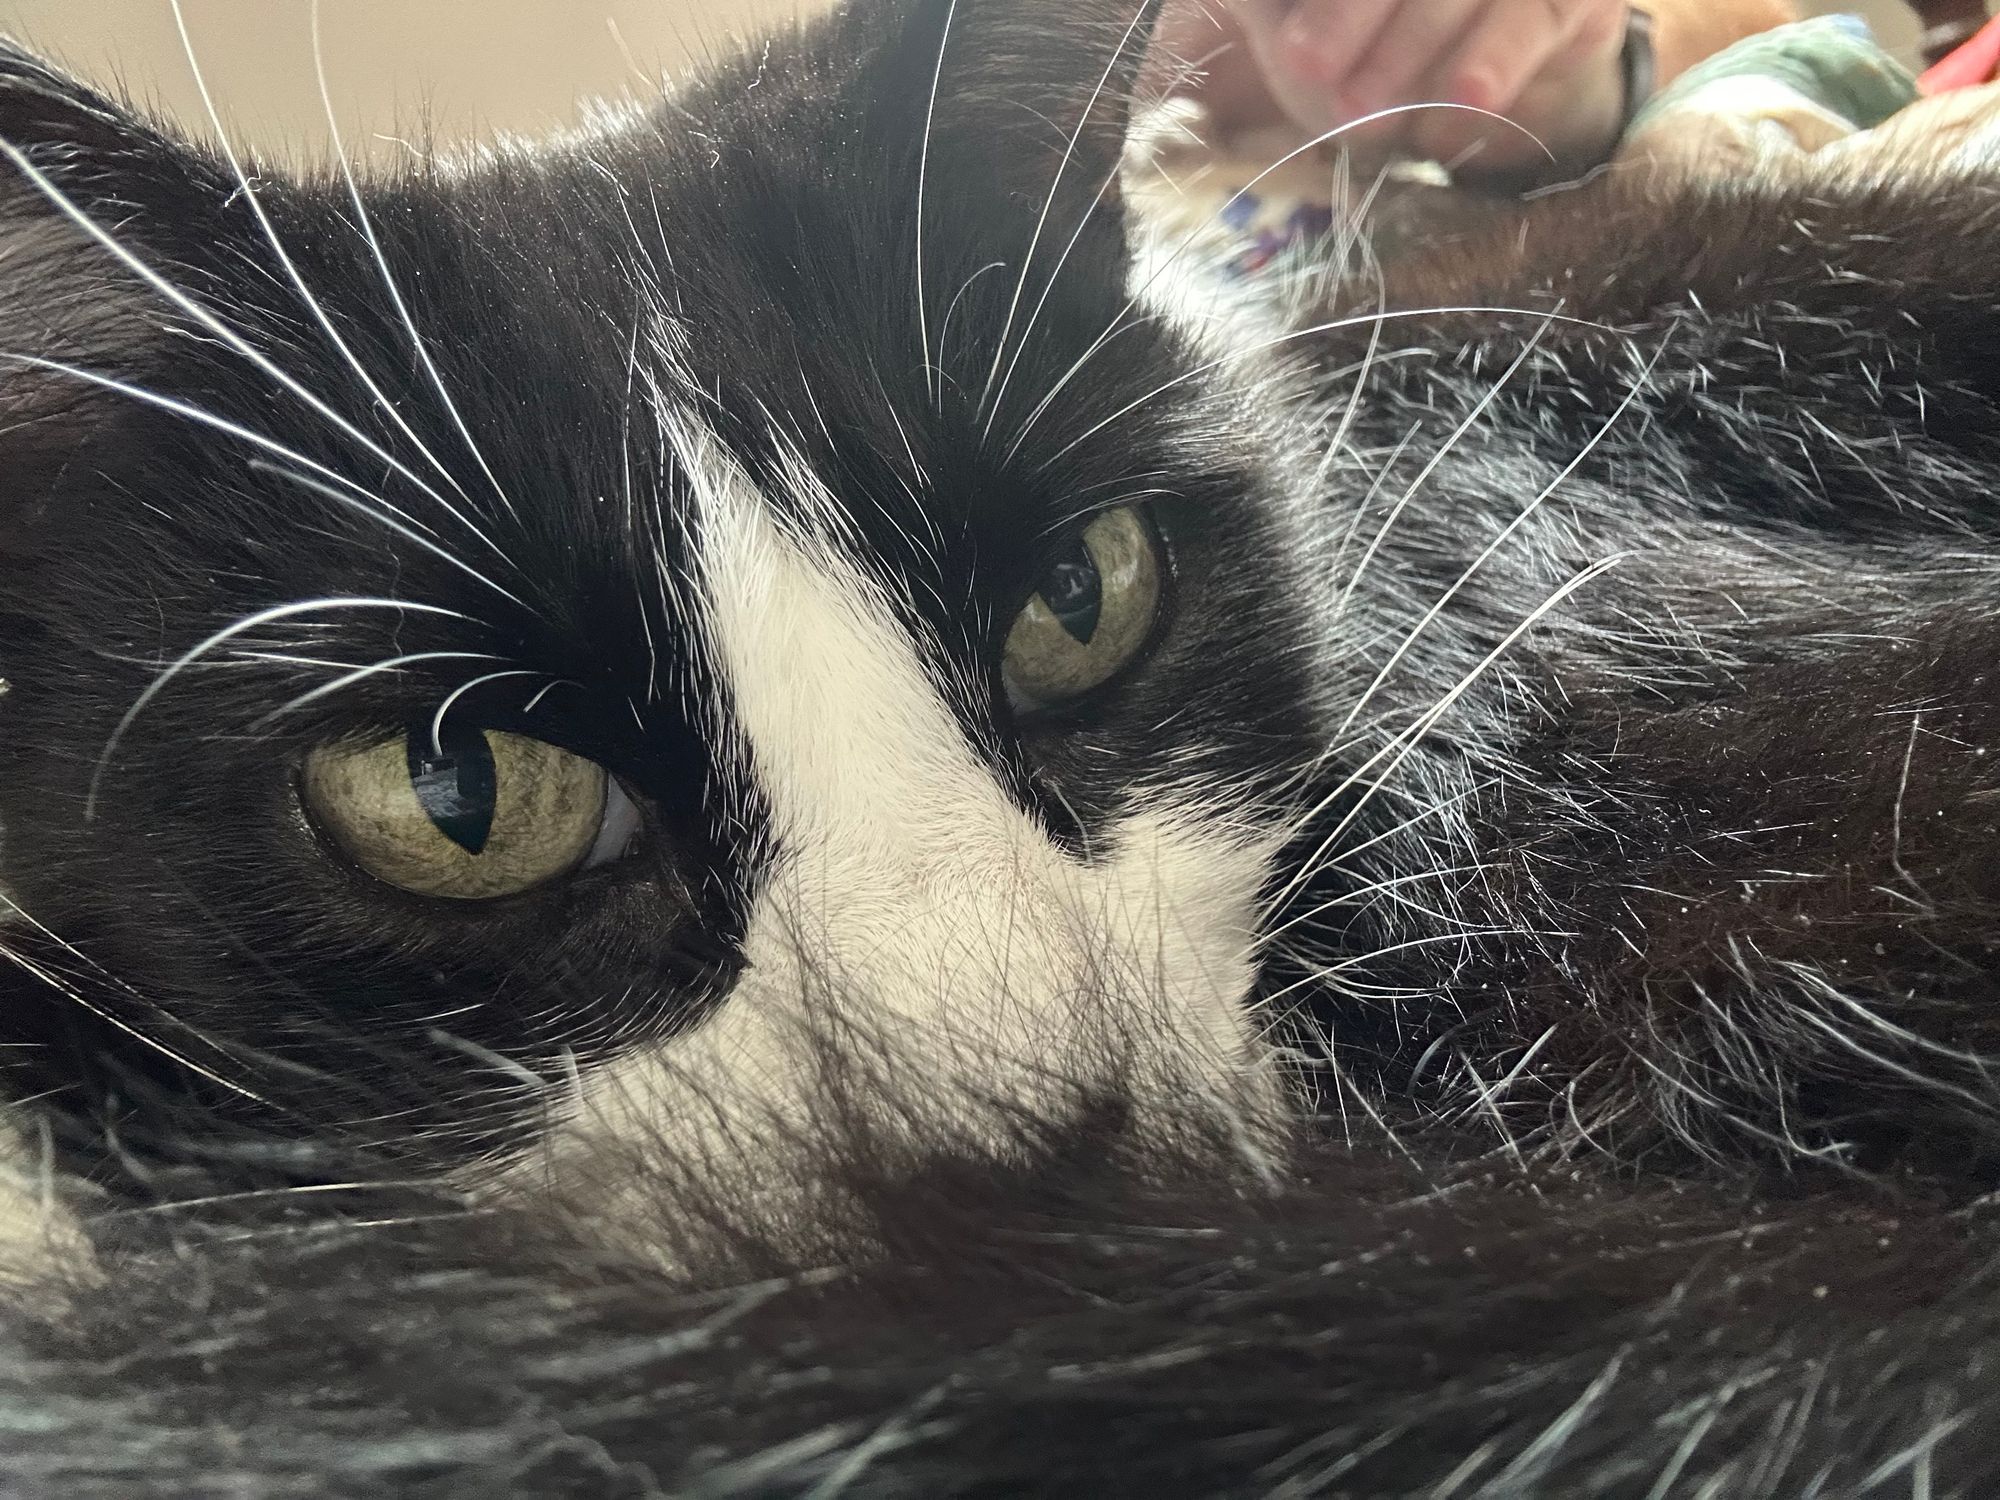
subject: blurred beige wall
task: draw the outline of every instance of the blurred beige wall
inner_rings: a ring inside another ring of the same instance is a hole
[[[342,133],[353,144],[416,129],[427,119],[440,141],[459,140],[500,131],[538,132],[574,121],[580,101],[639,89],[768,20],[818,6],[826,0],[319,0],[327,71]],[[324,118],[312,65],[308,0],[182,0],[194,48],[231,132],[265,145],[310,146],[325,138]],[[0,0],[0,30],[24,39],[93,79],[119,79],[135,96],[199,124],[204,120],[167,0]],[[1810,0],[1809,9],[1868,11],[1893,44],[1909,48],[1915,32],[1902,0]]]
[[[326,73],[343,135],[353,144],[377,134],[417,133],[426,120],[441,142],[510,131],[536,133],[574,121],[582,101],[652,88],[658,79],[758,26],[817,6],[823,0],[319,0]],[[231,133],[263,144],[314,144],[326,139],[325,116],[314,75],[309,0],[181,0],[195,54]],[[93,80],[116,80],[138,99],[205,126],[205,118],[168,0],[0,0],[0,31],[25,41]]]
[[[1919,31],[1913,12],[1900,0],[1867,0],[1863,3],[1840,3],[1836,0],[1821,0],[1821,2],[1807,5],[1807,9],[1824,13],[1860,13],[1868,16],[1885,42],[1901,53],[1907,61],[1913,62]]]

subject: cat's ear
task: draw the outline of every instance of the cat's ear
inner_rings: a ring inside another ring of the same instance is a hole
[[[105,423],[132,408],[114,392],[112,382],[154,383],[167,311],[135,266],[178,280],[176,244],[186,243],[184,204],[201,197],[202,156],[141,120],[135,113],[8,43],[0,42],[0,573],[31,551],[65,477],[84,482],[108,463],[128,461],[127,446],[104,438]]]
[[[197,155],[140,119],[133,112],[11,44],[0,41],[0,501],[23,492],[35,464],[52,462],[77,425],[65,419],[90,405],[90,388],[53,366],[72,366],[114,376],[132,373],[158,336],[160,307],[133,269],[133,263],[156,264],[170,257],[154,240],[175,218],[174,204],[190,193]]]
[[[912,0],[904,6],[901,35],[886,61],[892,73],[881,85],[899,97],[907,120],[920,113],[925,154],[941,183],[1001,191],[1039,212],[1045,203],[1061,223],[1074,223],[1094,205],[1108,221],[1117,218],[1120,166],[1161,0]]]
[[[967,359],[968,386],[954,373],[950,386],[979,394],[995,386],[1019,399],[1056,374],[1037,370],[1029,353],[1019,379],[995,380],[1010,339],[1027,339],[1021,329],[1063,327],[1104,315],[1090,300],[1093,291],[1125,284],[1131,255],[1121,169],[1159,0],[903,0],[900,32],[864,71],[865,110],[894,180],[890,196],[910,222],[877,239],[914,258],[927,360],[949,373]],[[883,9],[855,4],[847,18],[882,17]]]
[[[18,335],[30,308],[47,317],[63,303],[50,295],[49,276],[92,275],[105,297],[124,285],[114,244],[138,244],[173,216],[172,203],[188,192],[196,154],[118,103],[10,43],[0,40],[0,335]]]
[[[68,176],[91,175],[93,168],[110,166],[117,159],[157,143],[157,135],[139,123],[130,111],[5,39],[0,39],[0,138],[45,169]]]

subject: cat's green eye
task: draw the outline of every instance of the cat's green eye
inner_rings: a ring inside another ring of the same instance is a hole
[[[465,901],[491,900],[525,892],[574,871],[607,851],[613,858],[629,844],[638,820],[630,802],[602,766],[539,740],[505,732],[466,727],[435,741],[422,729],[382,745],[326,745],[308,756],[303,779],[304,798],[317,823],[363,870],[385,882],[419,895]]]
[[[1071,553],[1051,567],[1011,628],[1005,643],[1002,674],[1009,695],[1020,708],[1035,709],[1070,702],[1107,683],[1133,661],[1152,639],[1163,593],[1163,564],[1158,537],[1136,509],[1124,506],[1101,514],[1083,531]]]

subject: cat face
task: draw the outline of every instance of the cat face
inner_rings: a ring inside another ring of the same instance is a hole
[[[1266,887],[1323,737],[1307,569],[1319,522],[1281,499],[1301,438],[1220,380],[1214,350],[1130,268],[1115,169],[1145,25],[1120,5],[856,5],[669,103],[562,143],[354,183],[338,172],[288,179],[173,140],[17,55],[0,82],[0,135],[14,144],[0,246],[8,495],[0,511],[0,866],[12,899],[8,1020],[21,1092],[55,1089],[70,1141],[312,1174],[324,1144],[481,1183],[587,1179],[614,1202],[627,1146],[722,1167],[782,1199],[816,1190],[799,1144],[830,1129],[1019,1147],[1035,1129],[1112,1117],[1139,1135],[1258,1116],[1277,1096],[1252,999]]]

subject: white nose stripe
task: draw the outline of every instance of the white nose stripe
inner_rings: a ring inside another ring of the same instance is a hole
[[[854,854],[899,860],[965,852],[991,839],[1043,841],[1031,817],[1014,804],[972,747],[884,600],[849,565],[783,536],[755,496],[732,486],[704,518],[702,558],[719,664],[757,779],[782,841],[854,840]]]

